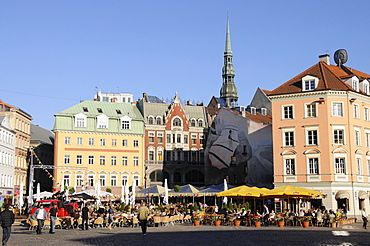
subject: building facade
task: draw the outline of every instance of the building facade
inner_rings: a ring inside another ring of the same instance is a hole
[[[0,100],[0,116],[6,116],[9,118],[9,122],[11,129],[15,131],[15,154],[14,159],[15,163],[14,174],[14,189],[19,190],[22,181],[24,185],[23,189],[26,193],[27,176],[28,162],[27,164],[28,150],[30,146],[30,128],[32,117],[27,113],[19,108],[15,107]]]
[[[199,186],[204,186],[204,153],[203,146],[205,137],[205,133],[208,126],[207,118],[204,106],[186,105],[182,105],[177,93],[171,104],[166,104],[156,97],[149,96],[144,93],[143,98],[139,99],[137,105],[145,120],[145,141],[146,149],[145,154],[146,176],[146,187],[157,184],[163,185],[164,179],[167,178],[169,187],[176,185],[191,184]]]
[[[14,186],[15,160],[14,161],[15,154],[15,132],[11,129],[8,116],[0,116],[0,168],[1,172],[0,177],[0,207],[4,203],[14,203],[14,192],[13,194]]]
[[[127,184],[131,186],[134,180],[137,187],[142,187],[144,183],[144,122],[142,116],[136,106],[128,103],[120,103],[89,101],[84,101],[55,115],[55,123],[53,129],[55,136],[55,145],[54,164],[57,168],[54,172],[55,179],[54,188],[58,188],[61,186],[70,188],[75,186],[77,191],[84,189],[94,187],[95,182],[99,181],[104,192],[108,187],[115,194],[121,194],[121,189],[122,185]]]
[[[326,198],[312,200],[308,203],[302,200],[301,207],[318,206],[324,205],[327,209],[347,207],[348,214],[352,216],[360,215],[359,210],[364,207],[369,209],[370,173],[370,93],[369,87],[370,75],[364,73],[343,65],[343,61],[337,65],[331,65],[329,55],[322,55],[318,63],[267,94],[272,102],[273,139],[274,151],[274,183],[277,188],[288,184],[317,190],[327,194]]]
[[[98,90],[97,93],[94,98],[94,101],[108,102],[125,103],[130,103],[134,102],[134,98],[133,94],[129,93],[113,93],[109,92],[107,93],[100,90]]]

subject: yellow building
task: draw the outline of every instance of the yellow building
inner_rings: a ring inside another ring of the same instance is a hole
[[[128,103],[120,103],[89,101],[84,101],[55,115],[55,123],[53,129],[55,136],[55,150],[54,161],[56,168],[54,172],[54,181],[53,188],[59,188],[63,186],[70,188],[75,187],[78,192],[83,188],[92,188],[98,180],[104,192],[109,187],[114,194],[120,195],[122,185],[127,184],[131,186],[134,179],[137,187],[144,186],[143,180],[145,171],[143,163],[144,159],[144,122],[142,116],[136,106]]]

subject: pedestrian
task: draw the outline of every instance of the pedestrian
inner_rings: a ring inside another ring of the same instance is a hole
[[[10,237],[11,231],[11,227],[15,220],[15,218],[14,214],[10,209],[12,208],[11,205],[7,204],[5,206],[5,210],[0,213],[0,217],[1,225],[3,229],[2,245],[5,246],[6,246],[8,241]]]
[[[83,207],[81,211],[82,215],[82,230],[88,230],[89,216],[90,218],[89,213],[89,209],[85,203],[85,206]]]
[[[368,215],[365,208],[363,208],[361,212],[362,217],[363,221],[363,228],[366,229],[367,229]]]
[[[138,219],[139,219],[143,235],[146,236],[147,226],[147,221],[149,214],[149,210],[145,203],[146,202],[142,202],[140,207],[138,211]]]
[[[35,216],[37,220],[38,224],[36,232],[38,234],[42,234],[42,231],[41,231],[44,224],[44,220],[47,219],[47,214],[46,210],[45,210],[43,205],[41,204],[37,210],[35,212]]]
[[[57,218],[58,208],[57,209],[57,204],[53,204],[52,208],[49,210],[50,224],[50,229],[49,233],[54,234],[55,232],[55,226]]]
[[[265,226],[269,226],[269,219],[268,221],[269,215],[269,210],[267,206],[268,205],[262,205],[264,206],[264,210],[263,214],[264,218],[263,216],[264,224]]]
[[[112,205],[110,205],[108,211],[107,209],[108,219],[108,227],[106,227],[110,230],[112,230],[112,226],[114,223],[113,214],[114,216],[114,211]]]

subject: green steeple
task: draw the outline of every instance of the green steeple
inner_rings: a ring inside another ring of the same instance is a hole
[[[226,34],[226,38],[224,56],[224,65],[222,71],[223,83],[220,92],[220,98],[225,100],[227,105],[227,107],[231,107],[236,106],[238,98],[237,93],[237,89],[234,83],[234,76],[235,78],[234,67],[232,61],[233,56],[232,55],[231,43],[230,34],[229,20],[227,17]]]

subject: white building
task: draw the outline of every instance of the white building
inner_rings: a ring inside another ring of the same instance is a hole
[[[14,166],[15,146],[15,132],[11,129],[8,116],[0,116],[0,207],[4,202],[11,203],[14,198],[14,191],[13,193],[14,187],[14,172],[15,164]]]
[[[94,96],[94,101],[110,102],[125,103],[132,103],[134,99],[134,98],[133,94],[129,93],[113,93],[107,92],[109,93],[104,93],[100,90],[98,90],[97,93],[98,94]]]

